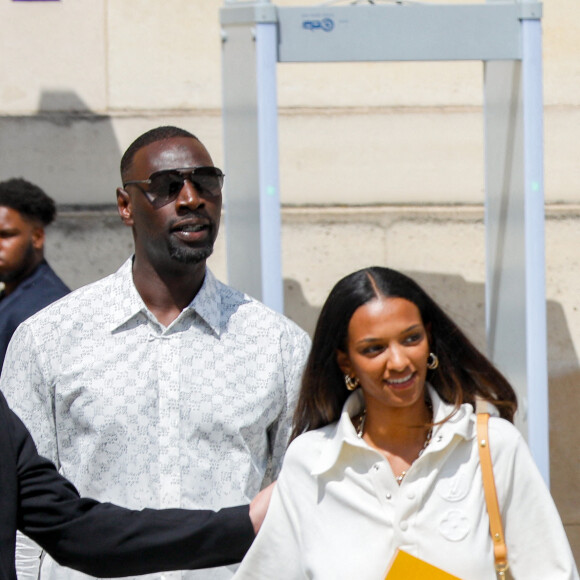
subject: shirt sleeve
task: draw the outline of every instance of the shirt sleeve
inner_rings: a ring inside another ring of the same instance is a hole
[[[299,520],[292,504],[291,486],[282,472],[273,493],[265,520],[255,540],[234,576],[234,580],[263,580],[267,578],[275,578],[279,580],[304,580],[306,576],[302,568],[302,558],[299,540]]]
[[[281,344],[281,350],[284,370],[285,392],[285,402],[284,409],[270,429],[269,435],[271,454],[263,485],[264,487],[276,479],[280,471],[292,428],[293,417],[299,394],[304,367],[310,350],[311,344],[309,336],[294,324],[284,335]]]
[[[37,580],[40,576],[40,567],[44,553],[41,547],[35,542],[19,531],[17,533],[15,555],[17,576],[18,580]]]
[[[32,432],[35,440],[39,445],[42,455],[59,465],[54,417],[52,411],[55,391],[47,386],[41,366],[41,354],[38,350],[31,329],[26,325],[21,325],[16,331],[9,344],[0,379],[0,389],[4,394],[12,407]],[[19,531],[16,540],[16,569],[19,580],[33,580],[38,578],[42,555],[42,549],[33,541]]]
[[[95,576],[110,577],[151,573],[166,570],[194,569],[238,563],[250,545],[254,537],[248,506],[239,506],[218,511],[173,509],[136,511],[79,497],[75,487],[57,472],[53,464],[38,455],[30,435],[18,417],[8,409],[0,397],[1,412],[7,419],[2,422],[2,428],[7,429],[11,449],[3,451],[15,455],[18,494],[17,527],[44,547],[59,563]]]
[[[48,377],[43,365],[43,351],[38,346],[30,326],[26,322],[18,327],[9,345],[0,379],[0,389],[4,394],[10,406],[28,428],[37,446],[40,454],[59,466],[58,450],[54,413],[54,386]]]
[[[514,578],[549,578],[553,580],[578,580],[578,573],[565,531],[556,507],[530,452],[520,433],[512,425],[507,426],[515,439],[514,446],[505,443],[505,437],[499,437],[492,418],[490,422],[490,444],[494,465],[494,473],[498,488],[498,498],[502,511],[510,569]]]

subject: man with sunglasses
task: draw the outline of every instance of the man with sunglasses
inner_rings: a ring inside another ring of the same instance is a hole
[[[127,150],[121,162],[122,187],[117,190],[118,209],[123,222],[132,229],[136,253],[115,274],[79,290],[28,321],[16,332],[7,353],[10,369],[0,384],[11,404],[29,428],[41,453],[51,459],[84,495],[134,508],[176,507],[217,509],[246,502],[278,474],[287,441],[301,374],[309,348],[309,338],[295,324],[246,295],[217,281],[205,265],[217,236],[221,212],[223,176],[200,141],[190,133],[174,127],[162,127],[143,134]],[[167,578],[230,578],[234,567],[163,575]],[[41,578],[74,579],[81,577],[45,559]]]

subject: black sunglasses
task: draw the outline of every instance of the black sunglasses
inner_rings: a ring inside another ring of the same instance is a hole
[[[211,166],[170,169],[155,172],[145,180],[132,180],[125,182],[122,186],[137,185],[155,209],[163,207],[176,199],[183,187],[186,179],[190,181],[196,188],[200,195],[210,198],[218,197],[221,193],[224,178],[224,174],[219,168]],[[142,188],[139,184],[149,184],[149,189]]]

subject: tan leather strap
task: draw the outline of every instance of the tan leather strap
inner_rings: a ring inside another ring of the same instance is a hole
[[[484,491],[490,525],[490,530],[493,543],[495,563],[496,570],[500,578],[505,576],[505,573],[508,567],[508,559],[503,528],[498,502],[491,457],[489,445],[488,430],[489,413],[477,413],[477,429],[478,445],[482,475]]]

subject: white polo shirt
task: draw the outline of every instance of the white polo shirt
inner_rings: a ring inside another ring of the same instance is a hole
[[[455,416],[435,428],[431,442],[424,452],[412,465],[399,487],[387,460],[358,437],[350,419],[362,409],[362,395],[356,391],[346,402],[339,422],[298,437],[289,447],[264,525],[234,579],[383,580],[389,563],[399,547],[465,580],[491,580],[496,577],[476,440],[475,415],[470,405],[464,404]],[[569,580],[579,578],[572,554],[556,508],[521,435],[508,421],[492,417],[489,427],[489,437],[499,502],[502,513],[512,573],[517,580]],[[453,407],[443,402],[431,387],[435,423],[451,414]]]

